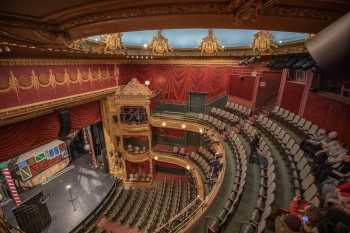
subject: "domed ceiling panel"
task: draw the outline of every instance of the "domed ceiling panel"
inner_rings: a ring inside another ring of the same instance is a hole
[[[200,46],[202,39],[208,35],[208,29],[169,29],[167,30],[162,30],[162,34],[168,39],[169,43],[173,48],[180,49],[190,49],[197,48]],[[250,46],[252,42],[253,37],[257,30],[226,29],[214,29],[213,31],[215,36],[221,43],[224,47],[231,48],[246,46]],[[157,30],[148,30],[144,31],[140,31],[126,32],[122,33],[122,41],[124,45],[129,46],[142,46],[148,44],[152,39],[157,32]],[[304,33],[284,32],[272,32],[275,41],[281,43],[287,42],[304,40],[308,35]],[[101,40],[101,36],[94,36],[89,38],[90,40],[97,41]]]

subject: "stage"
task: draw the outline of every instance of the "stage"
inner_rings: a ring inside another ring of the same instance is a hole
[[[102,201],[114,184],[114,179],[107,174],[98,169],[92,169],[89,163],[89,159],[87,155],[83,155],[77,160],[72,163],[73,168],[44,185],[38,186],[31,190],[26,191],[21,194],[21,198],[23,201],[41,191],[50,195],[47,203],[52,220],[51,224],[42,233],[68,233],[88,216],[94,209]],[[12,201],[7,203],[4,207],[6,217],[9,222],[14,225],[18,225],[12,213],[12,210],[15,206],[14,202]],[[71,186],[71,195],[67,188]]]

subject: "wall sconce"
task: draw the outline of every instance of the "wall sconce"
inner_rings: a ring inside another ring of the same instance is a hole
[[[186,127],[185,123],[184,125],[183,123],[181,126],[182,129],[185,129]]]
[[[166,122],[162,122],[161,126],[162,125],[164,128],[166,126]]]

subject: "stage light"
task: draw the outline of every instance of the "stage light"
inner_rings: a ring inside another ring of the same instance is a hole
[[[162,122],[162,125],[163,127],[166,126],[166,122]]]
[[[181,126],[182,129],[185,129],[186,127],[185,123],[184,125],[183,123]]]
[[[150,81],[148,80],[146,80],[145,83],[146,86],[149,86],[150,85]]]

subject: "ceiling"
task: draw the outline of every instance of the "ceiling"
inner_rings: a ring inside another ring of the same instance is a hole
[[[30,46],[38,48],[63,49],[67,43],[80,38],[109,33],[166,29],[205,28],[269,30],[310,33],[316,33],[346,13],[350,11],[350,1],[346,0],[214,0],[106,0],[67,0],[53,1],[31,0],[2,1],[0,11],[0,42],[9,42],[23,46]],[[203,35],[203,32],[198,31],[189,40],[189,45],[179,43],[178,47],[194,46],[198,41],[198,37]],[[246,43],[244,39],[236,40],[227,40],[229,44],[235,44]],[[216,35],[226,43],[225,36],[218,31]],[[242,33],[241,38],[250,33]],[[131,37],[129,42],[134,44]],[[130,38],[127,33],[125,38]]]
[[[172,48],[177,49],[186,49],[197,48],[200,46],[202,39],[208,35],[208,29],[163,29],[162,33],[168,40]],[[213,29],[213,33],[220,43],[222,45],[226,48],[232,48],[246,46],[250,46],[254,35],[258,30],[229,29],[228,29]],[[122,32],[122,41],[125,46],[140,46],[147,45],[157,33],[157,30],[147,30],[143,31]],[[284,32],[276,32],[272,32],[275,41],[280,44],[295,41],[302,41],[306,39],[308,35],[304,33]],[[104,40],[101,36],[93,36],[87,39],[96,42]]]

